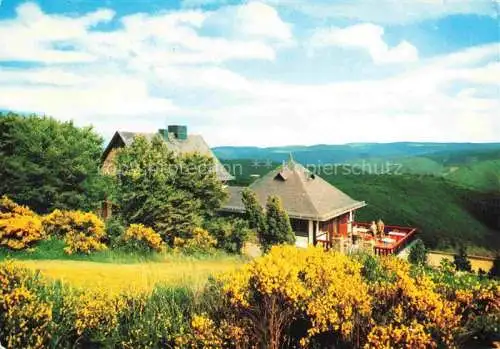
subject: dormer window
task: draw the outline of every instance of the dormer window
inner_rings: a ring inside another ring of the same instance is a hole
[[[275,177],[276,180],[286,181],[288,176],[287,175],[287,174],[283,172],[279,172]]]

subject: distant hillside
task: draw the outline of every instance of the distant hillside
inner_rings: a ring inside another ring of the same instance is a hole
[[[461,186],[483,191],[491,191],[500,190],[500,143],[486,143],[482,144],[466,143],[392,143],[384,144],[361,143],[357,144],[337,145],[294,146],[267,148],[245,147],[225,147],[213,148],[219,158],[234,163],[245,161],[249,163],[280,163],[288,158],[292,152],[294,158],[305,165],[316,167],[327,164],[356,166],[369,174],[382,174],[389,166],[394,172],[411,174],[444,176]],[[264,169],[258,166],[248,167],[256,173]]]
[[[429,175],[419,175],[404,173],[397,175],[344,175],[340,173],[330,175],[321,173],[323,178],[356,199],[366,201],[368,206],[358,211],[357,220],[366,222],[381,218],[388,224],[414,226],[418,228],[427,245],[433,248],[446,248],[463,243],[490,251],[491,255],[500,248],[500,194],[484,193],[459,187],[445,178]],[[273,163],[271,168],[264,166],[256,166],[255,161],[247,160],[223,161],[227,166],[238,171],[233,173],[237,178],[235,185],[247,185],[252,182],[257,174],[263,175],[278,164]]]
[[[486,161],[481,161],[459,167],[458,169],[448,174],[446,177],[450,180],[458,184],[468,188],[471,188],[483,191],[500,191],[500,160],[488,160]]]
[[[426,143],[403,142],[399,143],[356,143],[340,145],[291,146],[262,148],[256,147],[219,147],[213,148],[214,153],[221,159],[227,160],[244,159],[267,159],[280,162],[284,160],[288,157],[291,151],[295,159],[304,164],[333,163],[338,163],[349,162],[366,159],[393,159],[420,156],[428,156],[432,154],[438,154],[442,157],[448,154],[470,152],[477,152],[475,153],[498,151],[500,154],[500,143]],[[430,159],[440,163],[439,159]]]

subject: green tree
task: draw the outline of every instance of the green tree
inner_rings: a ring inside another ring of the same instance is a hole
[[[427,250],[422,240],[421,239],[417,239],[414,243],[414,244],[411,248],[408,257],[408,261],[413,264],[418,265],[426,265],[427,263]]]
[[[208,165],[213,160],[197,155],[176,156],[169,148],[159,135],[149,141],[143,137],[137,137],[130,146],[124,148],[117,154],[116,163],[115,189],[113,199],[125,224],[140,223],[153,228],[168,243],[172,244],[175,237],[190,238],[195,227],[200,226],[204,217],[212,216],[221,203],[226,194],[222,185],[216,178],[215,172],[199,168],[187,171],[186,164],[201,163]]]
[[[264,212],[262,207],[258,201],[255,193],[247,188],[242,192],[242,201],[244,205],[245,209],[245,215],[251,229],[255,230],[259,234],[263,233],[266,229],[266,220]]]
[[[499,278],[500,276],[500,254],[497,254],[497,255],[493,263],[492,267],[489,272],[489,277],[494,278]]]
[[[295,238],[287,212],[283,208],[280,198],[276,196],[269,196],[266,205],[266,230],[260,234],[260,241],[265,251],[269,250],[271,246],[278,244],[292,244],[295,242]]]
[[[103,139],[90,127],[77,128],[72,122],[61,122],[49,117],[41,117],[34,115],[26,117],[12,113],[0,116],[0,192],[0,196],[5,194],[20,204],[27,205],[39,213],[46,213],[56,208],[72,210],[76,209],[89,210],[97,208],[104,197],[105,187],[105,182],[99,171]]]
[[[458,254],[454,255],[454,263],[456,270],[460,271],[464,271],[471,272],[472,270],[471,263],[468,259],[468,255],[467,254],[466,249],[464,246],[460,246],[458,253]]]
[[[240,218],[217,217],[206,220],[205,227],[209,232],[217,241],[217,247],[231,253],[241,253],[244,244],[249,238],[252,232],[249,228],[247,221]]]
[[[200,207],[204,214],[211,216],[221,207],[221,203],[227,198],[227,193],[223,188],[215,173],[215,163],[213,158],[202,155],[198,153],[192,153],[194,154],[182,155],[176,158],[177,166],[176,187],[181,190],[189,192],[196,198],[200,200]]]

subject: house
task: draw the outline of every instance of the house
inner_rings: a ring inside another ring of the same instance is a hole
[[[295,233],[298,246],[306,246],[310,244],[315,244],[319,240],[332,238],[337,235],[347,236],[351,230],[356,210],[366,206],[365,202],[353,199],[315,174],[311,172],[291,158],[287,163],[257,180],[248,187],[255,193],[260,204],[264,207],[268,196],[272,195],[279,196],[290,218],[292,228]],[[242,202],[242,195],[243,187],[229,187],[230,198],[222,210],[226,212],[234,212],[243,213],[245,209]]]
[[[296,245],[300,247],[320,244],[327,249],[334,248],[347,249],[360,247],[359,241],[366,241],[369,249],[378,254],[392,254],[397,253],[408,243],[415,232],[413,228],[386,226],[387,234],[379,238],[372,236],[368,229],[369,224],[355,222],[356,211],[367,205],[364,201],[355,200],[343,192],[290,158],[290,160],[253,183],[247,188],[254,192],[260,204],[265,207],[268,196],[274,195],[280,197],[284,208],[288,213],[293,230],[296,236]],[[242,214],[245,210],[242,200],[243,187],[229,187],[230,196],[228,201],[221,210],[225,213]],[[358,237],[354,243],[353,236]]]
[[[114,160],[118,149],[125,147],[131,144],[136,136],[142,136],[149,140],[153,139],[155,135],[159,134],[163,139],[171,150],[176,154],[184,154],[197,153],[210,157],[214,159],[214,170],[219,181],[226,182],[234,179],[215,156],[201,135],[188,134],[186,126],[180,125],[169,125],[167,129],[161,129],[153,133],[130,132],[124,131],[117,131],[104,151],[102,157],[102,169],[103,173],[110,174],[114,173]]]
[[[186,126],[180,125],[170,125],[165,129],[161,129],[156,132],[149,133],[120,131],[115,132],[110,142],[104,151],[101,159],[102,163],[101,170],[104,174],[112,174],[116,171],[114,162],[118,149],[131,145],[135,137],[140,136],[144,137],[150,141],[154,136],[159,134],[173,152],[178,155],[185,154],[191,154],[196,153],[210,157],[214,159],[214,170],[218,179],[224,183],[235,179],[224,167],[212,152],[210,148],[201,135],[188,134]],[[110,202],[105,201],[101,210],[101,216],[105,219],[111,217],[112,206]]]

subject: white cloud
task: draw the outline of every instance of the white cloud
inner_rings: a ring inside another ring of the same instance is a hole
[[[203,109],[204,101],[197,106],[190,106],[187,116],[201,115],[215,125],[204,127],[203,132],[212,144],[268,145],[338,143],[368,141],[377,142],[400,141],[497,141],[500,133],[500,121],[496,116],[500,103],[496,95],[492,98],[478,98],[475,93],[451,92],[447,88],[458,81],[465,86],[480,84],[477,88],[495,90],[500,76],[497,64],[490,62],[478,67],[473,67],[496,48],[496,44],[460,52],[463,61],[458,67],[454,59],[457,54],[443,56],[421,62],[418,67],[385,79],[305,85],[243,80],[231,91],[237,95],[225,100],[221,107]],[[228,96],[225,87],[219,90],[218,96]]]
[[[405,24],[441,18],[451,15],[468,14],[496,17],[498,16],[498,2],[490,0],[421,0],[405,1],[383,0],[355,0],[343,1],[321,0],[309,1],[311,0],[264,0],[270,4],[286,10],[293,9],[316,18],[325,18],[348,19],[366,22],[372,22],[380,24]]]
[[[369,23],[362,23],[343,28],[338,28],[318,29],[312,36],[310,46],[314,49],[336,46],[345,48],[366,50],[369,54],[374,62],[378,64],[389,63],[393,63],[414,62],[418,60],[418,52],[416,48],[405,40],[394,47],[390,48],[383,40],[384,29],[380,26]]]
[[[95,61],[96,57],[84,51],[65,50],[57,49],[56,44],[67,44],[83,38],[87,34],[87,30],[98,23],[111,20],[115,14],[110,10],[98,10],[81,17],[75,18],[65,16],[51,15],[45,15],[35,3],[24,3],[16,8],[17,19],[0,21],[0,60],[41,62],[50,63],[83,62]]]
[[[291,34],[288,28],[279,18],[275,10],[264,4],[254,3],[230,8],[240,17],[237,21],[226,27],[220,36],[204,36],[202,27],[207,17],[219,17],[219,12],[183,11],[169,12],[154,14],[133,14],[120,19],[123,28],[109,32],[109,31],[88,30],[99,23],[111,20],[114,16],[113,11],[102,9],[77,18],[66,16],[45,14],[35,3],[27,3],[17,7],[17,19],[0,21],[0,60],[57,63],[93,62],[112,59],[122,60],[139,64],[184,64],[219,63],[231,60],[247,60],[251,59],[270,60],[275,58],[275,45],[265,40],[269,38],[291,40]],[[259,24],[272,26],[269,32],[258,28]],[[226,37],[227,31],[242,34],[233,38]]]
[[[65,67],[61,69],[39,69],[28,71],[9,70],[4,80],[0,79],[0,108],[39,111],[64,119],[73,118],[80,124],[93,123],[101,133],[108,135],[115,129],[150,130],[162,127],[169,119],[187,123],[191,129],[203,133],[211,145],[266,145],[336,143],[367,141],[497,141],[500,133],[500,121],[496,116],[500,106],[498,95],[488,98],[478,98],[478,89],[496,90],[500,75],[499,67],[493,56],[485,63],[484,59],[497,49],[497,45],[488,45],[421,62],[411,70],[383,79],[306,85],[248,79],[232,71],[220,67],[194,66],[159,67],[150,72],[107,73],[94,69],[75,71]],[[455,93],[447,88],[457,82],[464,87]],[[48,85],[52,75],[60,86]],[[456,56],[461,58],[458,65],[455,60]],[[184,98],[189,98],[189,103],[183,103]]]
[[[207,25],[218,27],[227,31],[228,36],[244,38],[254,38],[274,40],[287,43],[292,41],[292,37],[291,24],[284,22],[275,8],[261,2],[253,1],[241,5],[224,7],[211,13],[207,20]]]
[[[302,84],[252,78],[229,68],[224,63],[233,60],[274,60],[279,45],[288,40],[290,32],[277,25],[270,35],[255,29],[258,22],[257,10],[251,9],[248,22],[255,25],[243,26],[233,35],[208,34],[203,31],[219,13],[185,10],[152,15],[138,14],[119,19],[123,25],[116,29],[105,32],[89,29],[100,20],[108,20],[112,13],[104,10],[78,17],[46,15],[35,5],[29,5],[13,20],[0,22],[0,31],[7,25],[15,36],[26,50],[15,53],[18,60],[25,60],[29,52],[42,54],[45,67],[0,69],[0,108],[44,113],[66,120],[72,118],[79,124],[94,124],[99,132],[109,136],[116,129],[150,131],[163,126],[169,119],[187,123],[190,129],[203,133],[211,145],[234,144],[262,145],[336,143],[367,141],[435,140],[446,141],[483,141],[498,140],[500,121],[496,116],[500,107],[497,84],[500,79],[497,44],[485,45],[430,59],[422,59],[406,66],[406,70],[377,80],[341,81],[319,84]],[[417,54],[405,41],[391,48],[382,40],[383,30],[374,24],[326,31],[318,46],[333,45],[365,50],[377,64],[416,60]],[[57,50],[44,45],[61,37],[75,48],[75,52]],[[91,62],[78,64],[58,64],[70,60],[66,53],[85,55]],[[24,26],[36,24],[41,37],[30,40]],[[0,45],[0,60],[7,56]],[[57,33],[52,32],[52,23],[58,28]],[[264,21],[276,21],[272,15]],[[230,22],[227,27],[238,24]]]

